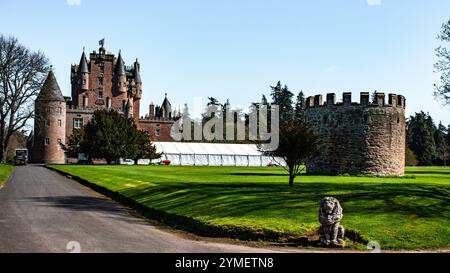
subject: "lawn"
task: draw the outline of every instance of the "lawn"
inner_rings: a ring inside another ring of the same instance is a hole
[[[174,215],[185,216],[210,226],[233,227],[255,230],[266,230],[298,236],[311,236],[319,226],[317,218],[319,204],[322,197],[331,196],[338,198],[344,210],[343,225],[349,230],[361,235],[365,240],[376,241],[385,249],[450,248],[450,167],[420,167],[408,168],[405,178],[389,178],[338,176],[298,176],[293,187],[288,187],[288,177],[283,169],[271,167],[192,167],[170,166],[90,166],[58,165],[52,167],[82,178],[128,197],[152,209]]]
[[[14,168],[14,166],[6,164],[0,164],[0,188],[2,187],[4,183],[5,183],[12,172]]]

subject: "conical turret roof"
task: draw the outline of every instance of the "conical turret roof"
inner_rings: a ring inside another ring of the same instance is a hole
[[[164,111],[170,112],[172,111],[171,104],[168,99],[167,97],[167,93],[165,93],[165,97],[163,102],[161,106],[166,110]]]
[[[50,71],[46,80],[43,85],[39,94],[37,98],[37,100],[56,101],[61,101],[65,102],[65,100],[60,89],[56,79],[54,75],[53,71]]]
[[[82,73],[89,73],[88,64],[87,65],[87,60],[84,50],[83,52],[80,60],[79,67],[79,72]]]
[[[125,71],[124,62],[121,55],[121,54],[120,50],[119,53],[116,65],[116,74],[119,75],[126,75]]]
[[[142,83],[141,77],[140,74],[140,66],[138,61],[136,58],[135,67],[134,74],[136,84],[137,83]]]

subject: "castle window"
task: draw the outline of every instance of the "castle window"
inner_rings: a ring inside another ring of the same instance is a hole
[[[44,141],[44,145],[49,145],[50,143],[50,142],[49,138],[45,138]]]
[[[160,136],[160,128],[156,128],[155,132],[155,136]]]
[[[48,128],[50,125],[50,119],[46,119],[45,124]]]
[[[100,63],[99,66],[99,73],[102,74],[104,73],[104,63]]]
[[[99,76],[98,81],[99,86],[103,86],[103,79],[104,78],[100,77]]]
[[[62,125],[62,121],[60,120],[58,120],[58,127],[61,127]]]
[[[84,78],[82,81],[83,86],[84,85],[86,84],[86,80]]]
[[[81,118],[75,118],[74,121],[74,128],[79,129],[83,127],[83,119]]]
[[[125,111],[126,106],[126,102],[124,99],[122,102],[122,111]]]
[[[98,96],[98,98],[103,98],[103,92],[101,91],[99,91]]]
[[[46,112],[48,113],[51,112],[51,109],[48,105],[46,108]]]
[[[106,106],[107,108],[111,108],[111,100],[108,96],[106,99]]]
[[[88,107],[88,97],[84,96],[83,97],[83,107]]]
[[[62,108],[60,106],[58,109],[58,113],[61,114],[62,114]]]

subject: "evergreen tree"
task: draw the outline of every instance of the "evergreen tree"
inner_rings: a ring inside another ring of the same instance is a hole
[[[300,125],[305,123],[306,121],[306,116],[305,109],[306,105],[304,93],[301,90],[297,96],[297,98],[295,106],[295,119]]]
[[[182,116],[186,118],[189,118],[190,116],[189,108],[188,107],[187,103],[185,103],[183,108],[182,111]]]
[[[138,130],[132,118],[128,118],[114,110],[96,110],[91,120],[84,128],[84,138],[81,144],[81,151],[88,154],[90,158],[102,158],[106,160],[107,164],[111,164],[113,160],[121,158],[132,158],[137,159],[141,157],[151,156],[153,152],[152,144],[147,134]]]
[[[447,134],[445,126],[443,126],[441,122],[440,122],[436,131],[435,130],[434,139],[436,144],[436,148],[437,164],[446,166],[447,164],[449,148],[447,142]]]
[[[268,105],[268,102],[266,97],[263,93],[261,103],[263,105]]]
[[[415,116],[411,116],[407,124],[407,137],[408,145],[414,153],[419,161],[419,165],[425,166],[432,165],[436,156],[436,145],[434,136],[436,129],[432,119],[429,115],[421,111],[421,112],[415,114]]]
[[[286,85],[282,86],[280,81],[279,80],[276,86],[269,86],[272,90],[271,94],[272,98],[272,104],[278,105],[279,109],[280,125],[289,121],[293,119],[294,115],[293,103],[292,102],[293,93],[289,91],[288,87]]]

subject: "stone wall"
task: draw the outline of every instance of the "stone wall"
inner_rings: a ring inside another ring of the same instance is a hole
[[[321,95],[308,98],[306,113],[308,122],[312,127],[314,131],[320,138],[320,149],[317,157],[307,162],[307,172],[313,174],[319,174],[334,175],[346,173],[353,174],[363,174],[383,176],[404,176],[405,134],[405,99],[402,95],[390,94],[386,103],[384,93],[378,93],[375,99],[372,103],[368,92],[361,92],[359,103],[352,103],[351,93],[344,93],[342,102],[336,103],[335,94],[328,94],[324,103]]]
[[[61,145],[65,143],[66,117],[66,104],[62,101],[41,101],[37,100],[35,108],[34,139],[32,155],[31,161],[35,163],[57,164],[61,164],[65,163],[65,155]]]

